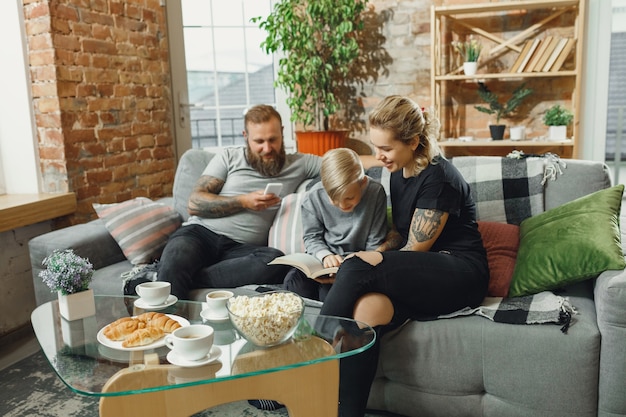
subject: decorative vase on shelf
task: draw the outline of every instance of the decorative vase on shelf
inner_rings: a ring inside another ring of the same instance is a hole
[[[94,293],[92,289],[87,289],[89,290],[81,291],[76,293],[65,295],[58,291],[58,297],[59,311],[62,317],[69,321],[81,319],[95,315],[95,304]]]
[[[504,136],[504,130],[505,132],[506,125],[502,125],[499,124],[495,125],[489,125],[490,132],[492,140],[502,140]]]
[[[549,126],[549,140],[552,141],[561,141],[566,140],[567,128],[567,126]]]
[[[464,62],[463,64],[464,74],[468,76],[472,76],[476,74],[477,68],[477,62]]]

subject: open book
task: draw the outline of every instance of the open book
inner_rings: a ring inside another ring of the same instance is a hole
[[[324,268],[323,263],[310,254],[304,253],[294,253],[284,256],[278,257],[267,264],[270,265],[289,265],[299,269],[306,275],[312,279],[337,272],[338,267]]]

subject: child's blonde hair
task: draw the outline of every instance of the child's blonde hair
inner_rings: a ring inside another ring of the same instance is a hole
[[[347,148],[337,148],[329,151],[324,154],[321,165],[321,181],[326,192],[333,201],[341,198],[348,186],[363,179],[365,175],[361,160],[356,152]]]

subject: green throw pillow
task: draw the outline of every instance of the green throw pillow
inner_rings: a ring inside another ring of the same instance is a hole
[[[622,251],[619,223],[621,205],[624,185],[618,185],[585,196],[525,220],[520,224],[520,244],[515,269],[509,291],[509,297],[514,297],[538,293],[542,291],[555,289],[563,286],[595,277],[604,271],[624,269],[626,265]]]

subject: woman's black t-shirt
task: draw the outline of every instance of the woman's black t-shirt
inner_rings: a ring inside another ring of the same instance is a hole
[[[456,255],[481,256],[486,256],[476,221],[476,209],[470,194],[470,187],[455,166],[443,157],[439,157],[417,176],[404,178],[401,171],[392,173],[390,183],[393,220],[398,231],[404,239],[402,246],[406,243],[415,208],[439,210],[450,214],[448,220],[441,234],[432,247],[430,251],[447,251]]]

